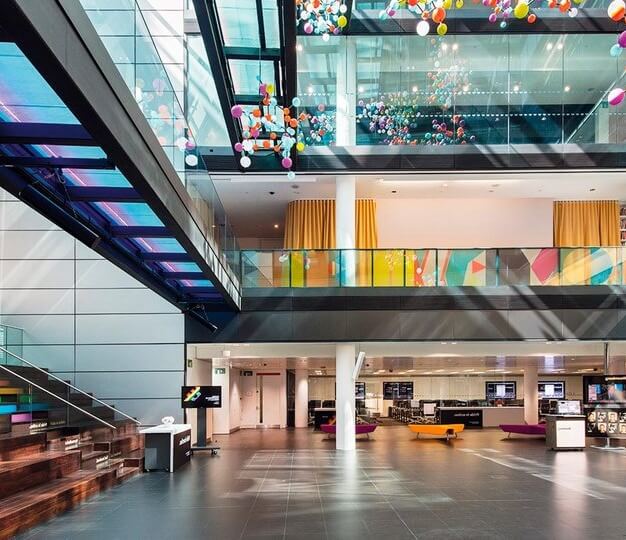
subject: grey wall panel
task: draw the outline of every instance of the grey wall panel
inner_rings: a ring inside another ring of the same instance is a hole
[[[177,314],[138,314],[134,315],[114,314],[101,315],[76,315],[76,344],[83,344],[146,343],[176,343],[181,342],[184,330],[183,325],[183,318]]]
[[[330,341],[339,340],[345,337],[347,331],[346,320],[349,315],[344,311],[325,311],[322,318],[315,312],[292,312],[293,330],[293,335],[304,341]]]
[[[508,311],[508,321],[510,328],[510,335],[517,335],[521,336],[525,339],[563,339],[563,326],[558,312],[543,310],[535,311]]]
[[[149,372],[142,372],[76,373],[76,385],[80,388],[90,388],[98,398],[106,401],[118,398],[180,398],[180,388],[183,384],[184,372]]]
[[[292,319],[291,313],[287,312],[275,312],[273,313],[261,312],[255,313],[242,313],[239,318],[239,323],[237,327],[237,339],[239,342],[241,336],[246,336],[245,340],[256,341],[291,341],[293,336]]]
[[[155,313],[180,313],[180,310],[148,289],[76,289],[76,314],[126,313],[130,314]]]
[[[19,327],[24,329],[24,344],[45,344],[49,345],[64,344],[74,344],[74,315],[47,315],[7,315],[2,317],[3,323]]]
[[[15,200],[14,202],[6,202],[0,205],[0,230],[60,230],[58,227],[41,215],[33,211],[19,201]]]
[[[2,232],[2,242],[0,242],[0,259],[73,259],[74,255],[74,242],[73,238],[63,231],[30,231],[13,230]]]
[[[23,314],[33,315],[40,314],[73,314],[74,310],[74,293],[73,289],[0,289],[0,315],[5,316]]]
[[[429,310],[420,312],[412,311],[408,311],[402,312],[402,339],[407,340],[450,340],[454,339],[454,311],[445,311]]]
[[[70,260],[0,260],[0,289],[38,289],[45,288],[72,289],[74,280],[74,262]]]
[[[123,271],[106,260],[78,260],[76,263],[76,289],[85,288],[91,289],[102,288],[144,288],[142,284]]]
[[[393,311],[355,311],[347,314],[345,322],[346,328],[346,333],[364,340],[373,335],[384,335],[389,336],[389,339],[401,339],[403,326],[403,314]]]
[[[617,320],[616,325],[610,334],[609,338],[613,339],[626,340],[626,310],[620,308],[617,312]]]
[[[508,322],[508,311],[456,311],[454,318],[454,338],[458,340],[503,339],[522,339],[523,335],[511,331]]]
[[[103,257],[88,247],[80,241],[76,241],[76,260],[103,260]]]
[[[119,410],[133,417],[139,418],[144,425],[156,425],[161,423],[161,419],[166,416],[173,416],[176,422],[181,423],[183,420],[183,412],[180,397],[176,399],[127,399],[111,400],[110,404],[115,406]]]
[[[598,336],[608,336],[612,334],[617,326],[618,322],[618,310],[563,310],[559,312],[563,322],[563,332],[565,338],[592,339],[598,339]]]
[[[74,345],[48,345],[32,344],[23,346],[22,355],[24,359],[38,366],[46,368],[55,373],[64,372],[63,376],[59,375],[62,379],[67,380],[66,374],[73,372],[74,368]]]
[[[137,345],[118,344],[112,345],[76,345],[76,371],[115,371],[120,372],[144,370],[158,371],[165,370],[182,370],[184,354],[184,343],[168,344],[150,344]]]

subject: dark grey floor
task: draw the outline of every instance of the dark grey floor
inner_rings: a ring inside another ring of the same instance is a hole
[[[348,456],[334,451],[334,444],[315,432],[281,430],[243,431],[220,439],[223,449],[219,456],[197,455],[190,464],[176,474],[148,473],[85,503],[77,509],[29,532],[23,538],[36,539],[236,539],[323,539],[396,540],[420,538],[437,539],[621,539],[626,538],[626,453],[588,449],[583,452],[547,452],[542,440],[524,439],[504,440],[498,431],[469,431],[448,444],[438,440],[415,440],[405,426],[379,427],[372,439],[358,442],[356,454]]]

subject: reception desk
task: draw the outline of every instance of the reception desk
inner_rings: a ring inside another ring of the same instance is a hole
[[[145,436],[145,467],[146,471],[155,470],[164,470],[173,473],[181,466],[189,462],[191,455],[191,424],[164,424],[140,430],[140,433]]]
[[[580,450],[584,449],[586,444],[585,415],[546,415],[546,446],[553,450],[566,450],[575,449]]]
[[[438,407],[440,418],[440,422],[444,424],[463,424],[468,428],[493,427],[497,427],[501,424],[520,424],[524,423],[524,407],[514,406],[504,406],[500,407]]]

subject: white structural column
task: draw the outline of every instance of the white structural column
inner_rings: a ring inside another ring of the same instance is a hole
[[[341,252],[341,280],[343,285],[354,285],[356,272],[355,263],[356,258],[354,250],[356,246],[356,176],[337,176],[336,181],[335,216],[336,226],[336,248],[342,250],[349,250]]]
[[[295,428],[304,428],[308,427],[308,369],[295,369]]]
[[[524,393],[524,419],[527,424],[537,424],[539,419],[538,400],[538,369],[536,364],[529,364],[524,365],[524,377],[523,381]]]
[[[356,347],[355,344],[336,344],[336,449],[340,450],[351,451],[355,450],[355,389],[353,377],[353,373],[355,362]]]

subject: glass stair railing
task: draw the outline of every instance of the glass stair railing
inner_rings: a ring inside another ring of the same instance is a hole
[[[54,429],[87,427],[91,426],[117,429],[118,425],[129,422],[140,425],[138,420],[30,362],[5,347],[0,347],[0,433],[32,433]]]

